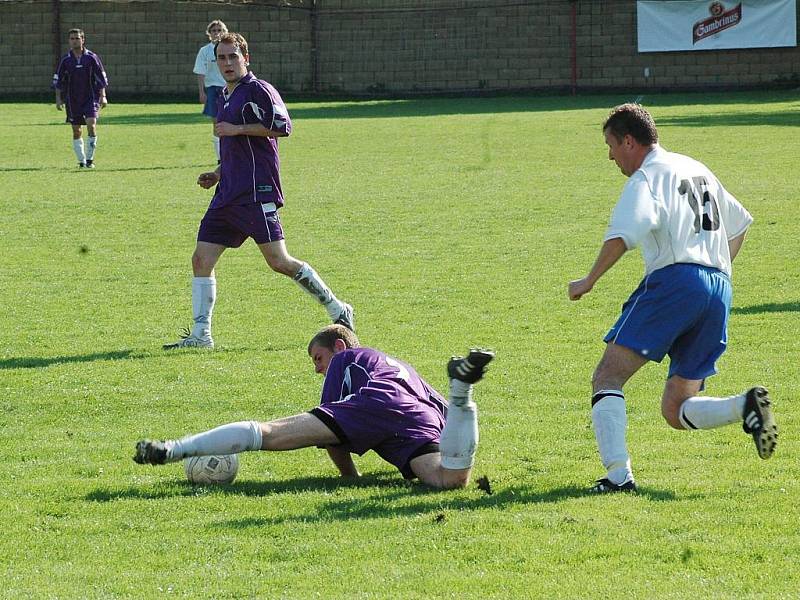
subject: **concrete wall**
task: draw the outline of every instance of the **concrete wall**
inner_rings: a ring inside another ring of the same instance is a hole
[[[110,94],[193,95],[196,85],[192,67],[197,49],[206,41],[204,30],[210,19],[219,18],[247,37],[251,48],[252,70],[285,92],[373,94],[524,90],[559,91],[630,88],[683,89],[800,84],[800,50],[793,48],[639,54],[636,50],[636,9],[634,0],[352,0],[269,0],[216,2],[149,0],[125,1],[37,0],[0,0],[0,32],[7,58],[0,62],[1,95],[46,93],[59,53],[66,52],[66,30],[77,25],[86,31],[88,47],[101,55],[111,80]],[[58,16],[58,54],[54,45],[54,15]]]

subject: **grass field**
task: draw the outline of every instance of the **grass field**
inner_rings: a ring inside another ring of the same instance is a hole
[[[646,96],[642,101],[656,117],[664,147],[704,160],[756,217],[735,267],[731,343],[706,391],[721,397],[764,383],[774,396],[781,433],[777,454],[765,463],[738,426],[693,433],[672,431],[660,418],[659,401],[666,365],[648,365],[627,388],[630,446],[640,494],[589,498],[583,491],[602,472],[589,420],[590,375],[603,349],[601,339],[643,272],[638,252],[629,254],[578,304],[566,300],[566,285],[590,268],[624,178],[609,160],[599,127],[609,108],[628,97],[431,99],[346,103],[289,103],[296,131],[281,143],[286,206],[282,213],[290,253],[313,264],[340,297],[355,305],[360,339],[413,364],[435,387],[446,390],[445,361],[474,343],[494,347],[499,357],[476,392],[482,424],[475,474],[491,480],[491,496],[476,488],[442,493],[411,484],[373,454],[356,460],[365,476],[356,483],[339,481],[323,450],[244,454],[238,480],[228,488],[191,487],[178,464],[153,470],[132,463],[133,444],[141,437],[174,437],[238,419],[268,419],[304,411],[317,403],[321,383],[304,351],[308,338],[327,321],[323,310],[286,278],[269,272],[252,243],[226,254],[219,263],[214,352],[161,352],[190,319],[190,254],[209,195],[194,182],[212,162],[210,127],[194,105],[110,105],[102,115],[95,172],[78,172],[63,115],[49,105],[4,105],[0,167],[3,184],[0,283],[0,511],[5,515],[0,550],[3,598],[795,598],[800,594],[797,412],[800,399],[800,299],[797,140],[800,123],[800,99],[796,92]]]

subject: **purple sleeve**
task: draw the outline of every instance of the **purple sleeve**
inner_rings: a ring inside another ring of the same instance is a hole
[[[53,78],[51,86],[52,89],[58,89],[62,91],[66,91],[66,80],[65,76],[66,72],[66,60],[62,57]]]
[[[254,99],[255,103],[259,110],[256,116],[261,124],[267,129],[280,132],[288,136],[291,132],[292,127],[288,111],[282,99],[276,89],[270,85],[255,86]]]
[[[94,54],[93,58],[95,59],[95,67],[93,71],[92,87],[95,92],[105,88],[108,86],[108,79],[103,65],[99,56]]]
[[[341,400],[341,395],[343,380],[344,368],[343,353],[337,353],[332,357],[327,370],[323,384],[320,404],[324,405]]]

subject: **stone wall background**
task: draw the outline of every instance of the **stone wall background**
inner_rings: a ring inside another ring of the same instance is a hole
[[[194,97],[196,84],[192,69],[196,52],[207,40],[204,33],[207,23],[217,17],[249,40],[252,70],[284,92],[355,95],[525,91],[561,92],[632,89],[675,90],[800,85],[800,50],[796,48],[760,49],[639,54],[636,49],[636,0],[371,0],[230,0],[226,2],[145,0],[0,0],[0,39],[7,51],[0,65],[4,96],[47,93],[58,57],[67,51],[66,32],[74,26],[85,29],[88,47],[101,55],[112,83],[108,93]]]

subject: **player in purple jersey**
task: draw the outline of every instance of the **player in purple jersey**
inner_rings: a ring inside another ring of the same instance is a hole
[[[360,475],[351,455],[373,450],[409,479],[416,478],[433,487],[444,489],[464,487],[469,482],[478,441],[477,409],[472,397],[472,385],[481,379],[494,354],[488,350],[472,349],[467,357],[453,357],[446,366],[450,380],[449,404],[408,365],[377,350],[361,347],[355,333],[341,325],[330,325],[316,334],[309,343],[308,350],[316,372],[325,375],[320,405],[306,413],[267,422],[245,421],[232,423],[178,440],[156,441],[143,439],[137,443],[134,459],[137,463],[157,465],[179,461],[190,456],[218,455],[261,450],[290,450],[315,446],[324,448],[343,477],[355,477]]]
[[[240,34],[227,33],[220,37],[216,47],[217,64],[226,83],[219,105],[215,130],[221,142],[221,163],[214,172],[201,173],[197,183],[206,190],[216,185],[216,191],[200,225],[192,261],[193,272],[192,289],[193,326],[180,341],[164,345],[164,349],[193,347],[212,348],[211,319],[216,297],[215,266],[225,249],[239,247],[249,237],[253,239],[272,270],[290,277],[323,305],[332,321],[354,330],[353,307],[339,300],[311,266],[291,256],[287,251],[278,210],[284,203],[279,174],[278,138],[291,134],[291,122],[286,106],[275,88],[267,82],[256,78],[248,69],[249,61],[247,42]]]
[[[94,168],[94,157],[97,144],[97,119],[99,110],[107,105],[106,89],[108,82],[105,70],[99,56],[84,47],[84,32],[80,29],[70,29],[69,34],[69,44],[70,50],[61,60],[54,76],[52,86],[55,90],[56,108],[60,110],[66,108],[66,121],[72,125],[73,135],[73,148],[80,168]],[[85,123],[88,131],[88,143],[85,149],[82,137],[82,127]]]
[[[636,491],[625,439],[627,421],[623,386],[647,361],[660,361],[669,354],[670,366],[661,401],[662,416],[675,429],[707,429],[738,423],[753,437],[760,458],[770,458],[777,443],[777,429],[767,390],[760,386],[727,398],[699,396],[706,378],[716,373],[715,363],[727,346],[727,321],[732,295],[730,278],[732,263],[742,245],[752,217],[705,165],[688,157],[664,150],[658,143],[658,133],[651,115],[638,104],[624,104],[613,109],[602,127],[610,158],[628,179],[614,211],[598,256],[588,275],[568,284],[568,298],[578,301],[630,249],[640,245],[645,263],[645,278],[623,306],[621,316],[603,340],[608,344],[592,378],[592,421],[601,459],[608,473],[589,490],[596,493]]]

